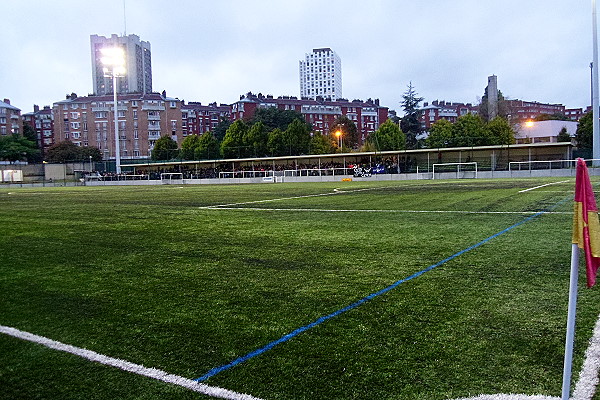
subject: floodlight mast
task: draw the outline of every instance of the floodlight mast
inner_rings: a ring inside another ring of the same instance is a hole
[[[100,60],[105,67],[103,69],[106,77],[112,77],[113,87],[114,111],[115,139],[115,165],[117,174],[121,174],[120,153],[120,143],[118,121],[118,110],[117,87],[117,77],[124,76],[125,72],[125,55],[123,49],[119,47],[109,47],[101,49],[103,56]]]

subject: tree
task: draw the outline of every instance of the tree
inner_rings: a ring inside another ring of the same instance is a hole
[[[498,112],[497,116],[508,118],[510,113],[509,103],[504,97],[501,91],[499,89],[497,94],[498,102]],[[478,113],[484,121],[490,121],[490,117],[488,108],[488,88],[486,87],[484,94],[479,105]]]
[[[199,137],[198,144],[195,150],[195,159],[216,159],[220,154],[220,147],[217,139],[213,136],[211,132],[206,132]]]
[[[342,115],[337,117],[334,123],[330,128],[330,134],[333,138],[337,131],[341,131],[342,147],[355,148],[358,146],[358,130],[355,123],[346,116]],[[337,143],[337,140],[334,142]]]
[[[0,160],[4,160],[13,162],[15,161],[28,160],[33,159],[39,155],[39,151],[35,142],[33,142],[18,134],[12,134],[10,135],[0,137]]]
[[[417,147],[417,137],[422,131],[420,119],[421,115],[421,110],[419,109],[419,105],[424,98],[418,96],[411,82],[410,82],[406,91],[403,95],[403,100],[401,103],[405,115],[401,118],[400,125],[401,130],[406,134],[406,147],[409,149],[413,149]]]
[[[285,139],[284,134],[279,128],[277,128],[269,132],[268,137],[267,147],[269,152],[271,156],[281,156],[286,155],[286,143]]]
[[[262,157],[268,155],[267,145],[268,137],[268,133],[264,124],[260,121],[253,124],[247,132],[246,136],[243,141],[249,148],[249,152],[251,156],[258,157]]]
[[[36,163],[42,160],[41,156],[41,152],[39,148],[37,134],[35,130],[29,123],[25,122],[23,126],[23,130],[22,139],[19,139],[22,145],[28,148],[26,151],[26,158],[28,162]]]
[[[212,134],[214,137],[218,142],[222,142],[226,134],[227,129],[231,126],[232,122],[232,121],[225,117],[221,117],[221,118],[219,122],[216,127],[212,130]]]
[[[557,136],[557,142],[571,142],[571,137],[569,133],[568,132],[566,127],[562,127]]]
[[[571,119],[563,114],[556,113],[552,114],[541,114],[534,118],[534,121],[541,121],[554,120],[571,121],[569,120]]]
[[[197,135],[188,135],[182,142],[181,146],[180,157],[185,160],[195,160],[195,153],[198,146],[200,137]]]
[[[323,135],[320,133],[315,133],[312,137],[310,141],[310,154],[330,154],[334,152],[334,144],[331,139],[330,135]]]
[[[284,136],[287,143],[287,147],[289,148],[289,155],[300,155],[308,153],[310,141],[310,132],[305,122],[299,119],[294,119],[288,126],[284,133]]]
[[[281,110],[275,107],[271,107],[269,108],[261,108],[257,109],[252,119],[252,123],[262,122],[267,132],[271,131],[278,128],[282,131],[285,131],[291,123],[295,120],[305,121],[304,116],[299,112],[292,110]],[[310,132],[312,128],[309,123],[304,122]]]
[[[63,163],[68,162],[77,161],[82,159],[80,151],[80,148],[70,141],[65,141],[56,143],[49,148],[46,153],[46,161],[53,163]]]
[[[167,135],[163,135],[155,143],[154,147],[151,154],[151,160],[168,160],[176,158],[178,154],[178,147],[177,142]]]
[[[429,135],[426,140],[427,147],[432,148],[440,148],[451,147],[453,140],[453,124],[448,121],[449,120],[441,119],[431,125]]]
[[[515,143],[515,133],[511,126],[505,118],[498,116],[487,123],[486,128],[488,131],[489,142],[485,144],[493,145],[502,144],[502,145],[507,144],[506,145]]]
[[[236,120],[229,127],[221,144],[221,152],[225,158],[240,158],[246,155],[247,148],[244,139],[249,128],[243,120]]]
[[[91,158],[92,161],[99,162],[103,159],[101,151],[96,147],[92,146],[85,146],[83,147],[78,147],[80,152],[82,162],[83,161],[87,161]]]
[[[592,149],[594,140],[593,138],[594,132],[593,134],[594,126],[593,128],[594,120],[593,112],[590,111],[586,113],[579,119],[579,123],[577,125],[577,129],[575,132],[575,140],[577,140],[577,147],[581,149]]]
[[[398,125],[394,123],[391,119],[387,119],[384,123],[380,125],[379,129],[369,136],[367,140],[373,144],[378,151],[399,150],[405,149],[406,145],[406,136],[400,129]]]
[[[490,137],[489,132],[486,128],[483,120],[479,116],[472,114],[467,114],[458,118],[452,129],[452,143],[449,147],[474,146],[490,145]]]
[[[590,111],[580,118],[576,131],[576,139],[578,148],[583,149],[593,149],[593,113],[594,112]]]

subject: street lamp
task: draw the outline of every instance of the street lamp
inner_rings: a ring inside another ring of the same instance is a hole
[[[118,128],[118,114],[117,91],[117,77],[122,77],[125,73],[125,55],[124,50],[120,47],[107,47],[101,49],[102,56],[101,61],[104,66],[103,70],[106,77],[112,77],[113,86],[114,106],[115,141],[115,151],[116,171],[117,175],[121,173],[120,156],[120,144]]]
[[[339,130],[335,132],[335,134],[338,139],[338,146],[340,149],[341,151],[342,146],[341,142],[342,132]]]

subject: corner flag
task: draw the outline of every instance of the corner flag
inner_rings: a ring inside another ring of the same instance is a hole
[[[595,285],[597,271],[600,265],[600,225],[598,217],[598,209],[591,183],[589,177],[587,167],[583,159],[577,158],[573,227],[572,243],[584,250],[586,264],[587,286],[591,287]]]

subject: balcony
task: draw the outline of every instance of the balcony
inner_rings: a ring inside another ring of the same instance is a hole
[[[160,132],[149,132],[148,136],[148,140],[156,140],[160,139]]]
[[[107,112],[111,111],[111,107],[107,106],[103,107],[92,107],[91,110],[93,112]]]
[[[152,104],[146,105],[145,103],[142,107],[142,110],[153,111],[163,111],[165,110],[165,106],[163,105]]]
[[[149,115],[148,115],[147,119],[150,121],[160,121],[160,115],[153,116]]]

